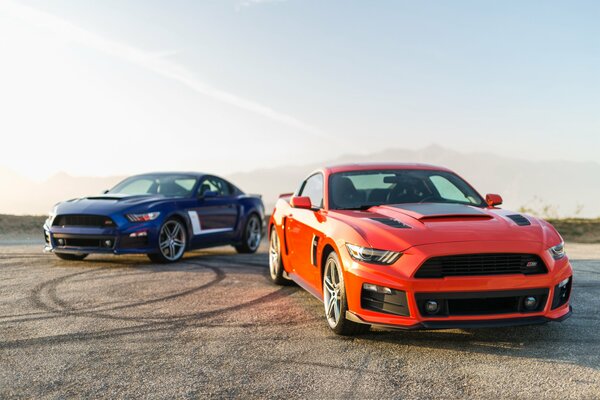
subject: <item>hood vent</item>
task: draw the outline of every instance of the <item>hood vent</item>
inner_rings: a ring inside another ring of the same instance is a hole
[[[410,229],[411,227],[397,220],[389,218],[369,218],[375,221],[379,222],[391,227],[396,228],[406,229]]]
[[[526,218],[523,216],[519,214],[515,214],[511,215],[507,215],[506,217],[514,221],[517,225],[522,226],[526,226],[531,225],[530,221]]]

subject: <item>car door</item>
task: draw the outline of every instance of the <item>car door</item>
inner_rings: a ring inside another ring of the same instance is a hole
[[[189,211],[194,237],[193,243],[200,245],[219,243],[227,243],[233,239],[239,212],[237,202],[237,197],[233,189],[229,183],[217,177],[209,176],[205,176],[200,183],[197,192],[196,207]]]
[[[286,223],[287,228],[286,239],[289,245],[291,264],[292,270],[311,286],[318,291],[320,286],[319,262],[316,252],[319,241],[322,235],[320,231],[320,226],[323,219],[319,218],[323,205],[323,175],[320,173],[315,173],[305,180],[298,192],[298,196],[305,196],[310,198],[313,209],[309,209],[291,208]]]

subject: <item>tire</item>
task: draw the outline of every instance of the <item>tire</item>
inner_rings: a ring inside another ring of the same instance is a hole
[[[269,275],[272,282],[278,285],[287,286],[285,285],[290,285],[294,282],[284,276],[284,272],[283,263],[281,257],[281,249],[280,242],[275,225],[271,229],[269,243]]]
[[[158,253],[147,254],[150,260],[156,263],[173,263],[179,261],[183,256],[187,247],[187,231],[184,223],[177,219],[171,218],[164,222],[159,231],[157,241]]]
[[[238,245],[234,246],[238,253],[254,253],[258,250],[262,236],[262,222],[257,214],[251,214],[248,218],[245,225],[243,235],[242,243]]]
[[[346,292],[341,264],[336,253],[332,251],[327,258],[324,269],[323,280],[324,303],[325,315],[329,328],[338,335],[351,336],[357,335],[365,333],[370,329],[370,325],[356,323],[345,318],[345,316],[348,309]]]
[[[74,261],[80,261],[84,259],[89,255],[87,254],[80,254],[60,253],[54,253],[57,257],[63,260]]]

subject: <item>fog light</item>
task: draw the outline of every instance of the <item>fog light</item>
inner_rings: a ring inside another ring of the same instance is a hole
[[[425,309],[427,313],[432,314],[436,314],[439,310],[440,308],[438,302],[434,300],[428,300],[425,304]]]
[[[112,240],[105,240],[104,243],[106,247],[112,247]]]
[[[63,246],[65,245],[65,240],[63,239],[59,239],[57,240],[58,244],[58,245]]]
[[[534,296],[529,296],[524,299],[524,303],[523,303],[526,310],[531,311],[536,309],[538,305],[538,299]]]
[[[386,294],[392,294],[392,290],[388,287],[384,287],[373,284],[368,283],[364,283],[363,285],[363,289],[369,291]]]

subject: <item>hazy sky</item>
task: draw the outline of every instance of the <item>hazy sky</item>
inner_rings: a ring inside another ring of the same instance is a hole
[[[0,0],[0,135],[3,149],[0,165],[39,179],[61,170],[76,175],[111,175],[163,169],[207,170],[222,174],[262,167],[331,159],[346,153],[366,153],[390,147],[420,148],[433,143],[463,151],[487,151],[520,158],[600,161],[600,1],[323,1],[284,0],[130,1],[10,1]]]

